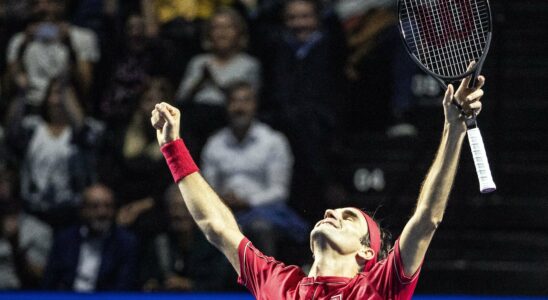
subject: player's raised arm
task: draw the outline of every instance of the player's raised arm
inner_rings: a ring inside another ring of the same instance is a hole
[[[434,161],[427,175],[418,198],[416,210],[404,228],[400,240],[400,251],[406,275],[412,275],[417,271],[421,264],[435,231],[442,220],[455,176],[462,146],[466,133],[466,125],[460,111],[452,102],[453,97],[462,106],[465,113],[479,113],[481,106],[480,98],[483,94],[482,87],[485,81],[484,77],[480,75],[476,88],[467,88],[470,76],[462,81],[458,90],[455,94],[451,84],[447,89],[443,102],[445,120],[441,142]]]
[[[208,240],[218,248],[228,259],[239,275],[240,269],[238,255],[238,246],[243,236],[232,213],[203,178],[200,174],[185,145],[179,136],[180,120],[180,110],[166,103],[159,103],[152,112],[151,122],[156,131],[159,144],[165,157],[174,178],[177,183],[186,204],[193,218]]]

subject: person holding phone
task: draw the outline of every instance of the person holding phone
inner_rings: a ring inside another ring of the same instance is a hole
[[[31,14],[32,20],[23,32],[16,33],[9,41],[7,53],[8,76],[15,90],[24,96],[26,103],[35,108],[39,106],[44,96],[48,84],[51,79],[67,73],[76,73],[77,83],[83,91],[83,95],[87,95],[91,87],[93,75],[93,66],[99,59],[100,55],[96,36],[92,31],[72,25],[63,19],[66,8],[66,0],[31,0]]]

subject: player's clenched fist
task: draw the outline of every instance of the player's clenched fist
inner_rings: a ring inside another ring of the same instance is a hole
[[[180,111],[176,108],[164,102],[156,104],[154,109],[151,114],[151,124],[156,130],[157,137],[159,145],[162,146],[165,144],[175,140],[179,138],[180,120]]]

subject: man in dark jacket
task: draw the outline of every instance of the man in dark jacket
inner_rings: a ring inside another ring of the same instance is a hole
[[[323,14],[315,0],[289,0],[284,2],[281,13],[283,23],[278,26],[257,26],[265,30],[254,34],[257,54],[261,59],[265,69],[264,95],[261,110],[265,114],[266,121],[285,134],[290,142],[295,159],[291,204],[302,211],[307,210],[311,217],[322,213],[311,211],[310,204],[322,199],[326,188],[331,181],[328,160],[328,153],[336,124],[336,108],[342,99],[344,80],[343,69],[346,51],[340,24],[332,14]]]
[[[44,287],[53,290],[71,290],[83,292],[110,290],[128,290],[133,288],[136,271],[137,249],[137,241],[133,234],[115,226],[114,219],[116,210],[114,197],[112,191],[104,185],[96,184],[87,188],[83,193],[83,201],[81,210],[83,225],[69,228],[59,232],[56,236],[44,277]]]

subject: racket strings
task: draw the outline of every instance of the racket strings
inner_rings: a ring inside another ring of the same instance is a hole
[[[400,11],[400,21],[405,40],[411,51],[422,64],[430,70],[439,75],[450,77],[458,77],[465,73],[471,60],[478,61],[482,55],[487,43],[487,36],[490,30],[489,10],[486,2],[481,0],[409,0],[401,2]]]

